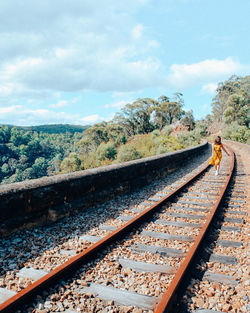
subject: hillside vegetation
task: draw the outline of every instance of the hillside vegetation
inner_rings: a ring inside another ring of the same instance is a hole
[[[249,128],[250,114],[250,76],[241,77],[234,76],[219,84],[212,105],[212,114],[206,116],[206,118],[199,121],[195,121],[191,110],[187,112],[183,110],[183,94],[175,93],[172,98],[163,95],[157,99],[145,98],[138,99],[132,103],[126,104],[113,120],[96,124],[90,127],[86,126],[58,125],[44,125],[26,128],[6,126],[0,126],[0,183],[4,184],[51,175],[70,172],[132,160],[172,151],[192,146],[200,143],[201,138],[210,134],[214,135],[220,133],[224,138],[250,144],[250,132]]]
[[[51,134],[43,132],[26,131],[16,127],[2,126],[0,124],[0,181],[2,184],[15,182],[37,178],[44,176],[57,174],[61,171],[60,166],[62,160],[74,151],[75,144],[82,138],[83,133],[71,133]]]
[[[83,137],[77,144],[78,153],[72,153],[62,161],[61,168],[64,173],[76,170],[86,169],[121,162],[137,159],[184,148],[199,143],[201,137],[201,133],[204,133],[204,127],[198,127],[194,130],[195,124],[193,115],[191,111],[187,112],[183,110],[183,98],[181,93],[175,93],[172,99],[166,96],[162,96],[157,99],[146,98],[138,99],[132,103],[126,104],[116,116],[113,120],[96,124],[86,130]],[[173,130],[180,125],[185,131],[173,134]]]
[[[250,118],[250,76],[240,77],[235,75],[225,81],[219,84],[212,105],[213,111],[213,115],[209,118],[212,118],[212,122],[219,123],[222,130],[222,135],[224,138],[250,144],[250,132],[249,128]]]
[[[87,125],[83,125],[85,126],[80,125],[60,124],[49,124],[47,125],[27,126],[21,126],[5,125],[11,128],[15,127],[16,128],[19,130],[29,131],[38,132],[38,133],[43,132],[51,134],[59,134],[66,133],[68,132],[73,134],[77,132],[79,132],[79,133],[84,131],[91,126]]]

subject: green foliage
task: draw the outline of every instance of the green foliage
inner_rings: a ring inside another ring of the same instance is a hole
[[[44,176],[57,174],[61,171],[60,164],[64,158],[67,158],[72,151],[78,152],[75,143],[81,139],[83,135],[78,133],[73,134],[69,133],[61,134],[57,134],[39,133],[30,131],[26,131],[20,128],[16,127],[0,126],[0,183],[8,183],[22,181],[28,179],[38,178]],[[72,168],[75,170],[79,168],[79,165]]]
[[[66,133],[68,132],[72,134],[76,133],[80,133],[84,131],[90,127],[89,125],[84,126],[80,125],[60,124],[50,124],[48,125],[41,125],[26,127],[15,126],[16,129],[21,130],[25,132],[29,131],[33,132],[37,132],[39,133],[41,132],[51,134],[61,134]],[[11,128],[14,126],[8,126]]]
[[[121,146],[118,152],[117,158],[117,162],[124,162],[141,158],[142,156],[138,150],[132,145],[125,145]]]
[[[244,143],[249,142],[249,134],[250,112],[250,76],[240,77],[234,75],[224,82],[222,82],[218,85],[216,97],[213,100],[213,118],[215,122],[224,123],[223,128],[223,136],[228,139],[230,139]]]
[[[181,123],[182,124],[186,126],[191,130],[193,130],[195,126],[195,123],[193,114],[192,109],[191,111],[187,111],[183,113],[183,116],[180,121]]]
[[[196,145],[200,143],[201,136],[199,132],[200,131],[192,130],[194,131],[187,132],[183,132],[177,135],[177,139],[179,143],[182,147],[190,147]]]
[[[63,160],[60,166],[62,170],[63,173],[78,171],[82,169],[81,164],[82,164],[81,161],[76,153],[70,153],[70,155]]]
[[[166,136],[169,136],[172,130],[172,126],[171,125],[167,125],[163,127],[165,128],[162,129],[162,134]]]
[[[250,144],[250,130],[245,126],[238,125],[235,121],[234,123],[233,123],[223,131],[223,137],[226,139],[228,139],[244,143],[246,143]]]
[[[101,143],[98,148],[96,152],[97,156],[97,159],[101,161],[106,160],[104,159],[114,160],[116,156],[117,152],[115,146],[113,142],[110,142],[106,143]]]
[[[172,99],[163,95],[157,99],[141,98],[124,106],[112,121],[99,123],[89,127],[84,127],[68,125],[45,125],[33,127],[14,127],[0,126],[0,182],[7,183],[42,177],[48,175],[71,172],[140,158],[173,151],[187,146],[185,140],[171,136],[172,125],[176,120],[191,128],[195,126],[192,112],[186,112],[182,109],[183,105],[182,93],[175,93]],[[188,145],[198,142],[189,138]],[[77,130],[85,130],[79,134]],[[198,131],[200,139],[202,131]]]
[[[250,117],[249,111],[250,109],[250,76],[241,77],[233,76],[225,82],[219,84],[217,89],[217,93],[213,101],[213,113],[215,121],[223,121],[227,124],[231,124],[232,122],[236,122],[240,125],[249,127]]]
[[[201,120],[195,123],[195,132],[199,134],[199,137],[205,137],[207,135],[208,127],[210,122],[206,119],[207,120]]]
[[[180,93],[176,93],[173,101],[170,101],[169,97],[163,96],[159,97],[157,102],[155,104],[154,111],[155,115],[154,118],[154,122],[155,126],[161,130],[165,125],[171,125],[174,121],[179,120],[183,116],[184,112],[182,109],[183,103],[182,94]]]

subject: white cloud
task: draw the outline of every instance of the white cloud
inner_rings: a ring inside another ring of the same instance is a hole
[[[58,102],[50,105],[51,108],[56,108],[65,107],[69,105],[68,101],[64,100],[59,100]]]
[[[81,118],[81,121],[85,123],[94,123],[101,119],[98,114],[93,114],[95,115],[92,115]]]
[[[119,109],[126,105],[128,102],[129,104],[129,101],[120,100],[120,101],[113,102],[113,103],[107,104],[103,107],[107,108],[115,108]]]
[[[201,93],[204,94],[211,94],[215,93],[216,90],[218,86],[218,84],[213,83],[209,83],[204,85],[203,85],[201,89]]]
[[[133,96],[138,92],[130,91],[128,92],[113,92],[112,94],[112,98],[123,98],[121,99],[127,98],[131,98],[131,96]]]
[[[66,107],[76,103],[81,100],[81,99],[80,95],[79,97],[76,97],[69,100],[65,100],[61,99],[59,100],[55,103],[50,104],[49,107],[52,108],[57,108]]]
[[[0,47],[0,89],[4,91],[0,96],[6,98],[0,102],[12,104],[17,100],[29,98],[29,99],[46,96],[51,97],[57,92],[76,92],[90,90],[99,92],[114,91],[124,92],[154,86],[160,81],[159,73],[160,61],[150,58],[150,51],[145,52],[141,47],[147,46],[151,39],[143,35],[144,44],[138,43],[136,39],[141,38],[144,29],[141,24],[136,25],[133,17],[138,8],[145,5],[145,1],[137,0],[128,0],[125,4],[121,1],[109,0],[97,3],[90,0],[72,0],[69,7],[67,1],[57,0],[46,0],[35,2],[31,0],[26,0],[21,3],[13,0],[0,2],[0,34],[1,38]],[[150,46],[155,46],[154,40]]]
[[[132,30],[132,37],[134,40],[138,40],[142,35],[143,29],[143,25],[141,24],[139,24],[135,26]]]
[[[148,47],[156,48],[160,46],[160,43],[156,40],[151,40],[149,41],[148,42]]]
[[[178,88],[185,88],[202,83],[211,83],[211,81],[223,79],[223,78],[238,72],[244,70],[244,66],[237,61],[233,60],[230,56],[223,60],[212,59],[208,59],[197,63],[189,64],[173,64],[170,69],[170,73],[168,79],[169,84]]]
[[[46,109],[34,109],[27,107],[23,105],[14,105],[6,107],[0,107],[0,124],[13,124],[13,120],[15,125],[23,126],[30,125],[48,124],[57,123],[82,124],[82,125],[91,124],[99,121],[111,119],[113,116],[102,117],[97,114],[88,116],[82,116],[79,114],[70,114],[63,112],[58,112]]]

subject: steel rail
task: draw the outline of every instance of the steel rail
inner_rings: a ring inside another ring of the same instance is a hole
[[[127,234],[136,226],[141,223],[149,217],[166,202],[170,200],[178,194],[195,180],[201,176],[211,165],[206,164],[201,170],[164,197],[159,201],[154,204],[117,229],[89,247],[82,252],[72,257],[67,261],[16,294],[1,304],[0,305],[0,312],[4,313],[8,312],[11,313],[22,305],[30,301],[42,290],[56,282],[61,278],[67,276],[68,274],[93,257],[107,246]]]
[[[227,146],[227,147],[231,153],[231,162],[230,166],[229,175],[219,195],[219,197],[208,216],[206,221],[197,237],[196,238],[194,243],[190,249],[187,254],[166,291],[162,296],[161,300],[156,307],[155,313],[169,313],[178,312],[178,299],[183,292],[183,286],[190,274],[190,271],[193,266],[195,262],[195,259],[199,252],[206,235],[207,235],[210,228],[212,222],[225,194],[225,192],[228,186],[233,174],[235,162],[235,155],[231,148]]]

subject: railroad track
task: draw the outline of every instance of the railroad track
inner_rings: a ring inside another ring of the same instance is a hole
[[[232,180],[234,165],[234,155],[231,150],[230,158],[224,158],[220,176],[215,178],[213,170],[206,165],[186,181],[165,189],[108,223],[102,225],[92,233],[81,238],[83,244],[79,245],[78,253],[70,258],[63,264],[47,273],[39,269],[22,267],[16,276],[33,281],[35,277],[43,276],[10,297],[0,305],[1,312],[33,312],[68,312],[104,312],[177,312],[178,307],[184,310],[197,310],[200,300],[193,307],[194,299],[199,298],[195,293],[197,281],[193,279],[187,290],[192,292],[186,293],[182,299],[180,297],[196,263],[200,274],[203,270],[207,282],[215,279],[212,271],[208,272],[204,263],[209,262],[234,265],[236,258],[226,255],[222,255],[210,247],[218,245],[226,249],[232,240],[217,240],[207,235],[212,228],[213,219],[218,217],[218,208],[221,204],[227,188],[231,188],[231,195],[227,194],[229,210],[225,213],[236,217],[224,217],[224,223],[242,222],[242,218],[238,217],[239,213],[232,213],[233,206],[242,205],[244,198],[244,193],[241,189],[245,182],[236,177],[236,185]],[[220,224],[216,226],[231,232],[237,231],[233,227]],[[74,254],[73,249],[62,252],[69,255]],[[217,275],[217,282],[224,277]],[[42,301],[49,296],[50,301]],[[203,249],[205,243],[207,247]]]

